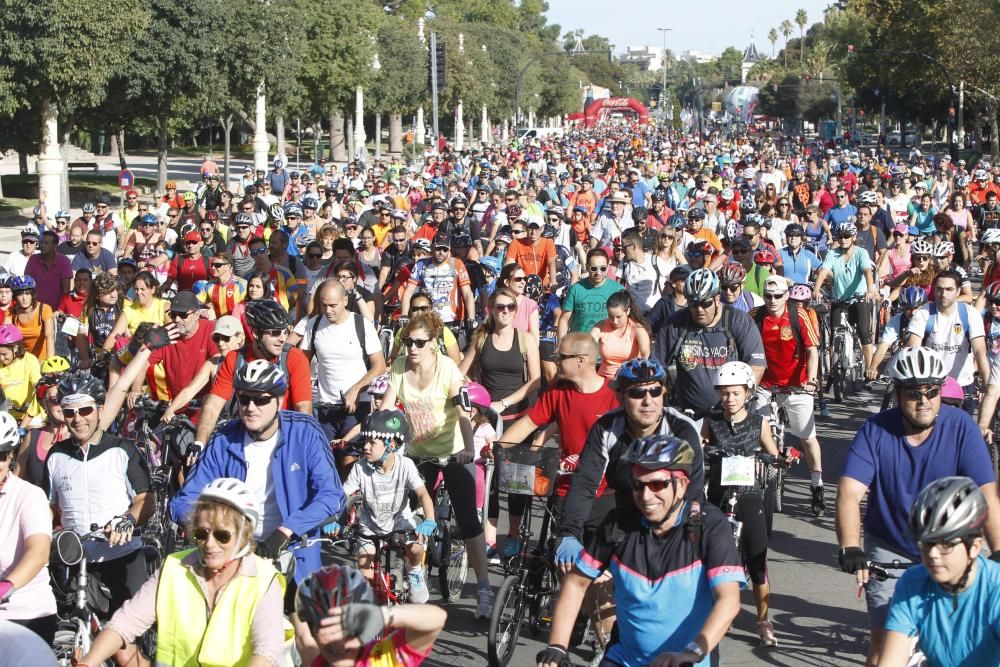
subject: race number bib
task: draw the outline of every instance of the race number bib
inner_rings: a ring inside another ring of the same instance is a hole
[[[720,484],[723,486],[753,486],[755,478],[755,461],[754,457],[746,456],[730,456],[722,459],[721,472],[721,480]]]

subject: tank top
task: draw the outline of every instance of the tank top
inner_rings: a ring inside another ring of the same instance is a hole
[[[748,413],[746,418],[735,424],[726,421],[718,410],[714,410],[706,417],[709,436],[709,446],[723,448],[747,455],[751,455],[761,448],[760,437],[763,419],[763,415]],[[720,465],[713,465],[713,469],[708,477],[708,491],[707,496],[710,502],[716,504],[721,500],[723,491],[719,484],[720,478]],[[751,492],[756,487],[746,487]]]
[[[517,337],[524,334],[515,329],[510,349],[501,351],[494,346],[492,334],[488,334],[479,355],[478,364],[479,364],[481,381],[494,401],[505,399],[524,385],[525,368]],[[528,405],[527,401],[523,400],[508,407],[502,414],[505,421],[521,415]]]
[[[818,251],[827,249],[827,240],[822,221],[818,221],[814,224],[807,222],[805,226],[805,231],[810,240],[815,246]]]
[[[49,443],[50,449],[45,451],[40,445],[40,439],[43,429],[34,429],[29,431],[26,462],[25,469],[21,475],[19,472],[19,477],[37,486],[42,487],[45,473],[47,457],[55,441]]]
[[[908,252],[904,253],[904,257],[898,257],[894,251],[890,249],[888,252],[888,260],[890,272],[890,276],[894,278],[900,275],[911,267],[911,254]]]
[[[32,313],[14,314],[13,322],[21,332],[23,339],[24,349],[33,354],[40,360],[44,360],[50,352],[47,348],[47,339],[44,332],[44,323],[53,317],[51,306],[40,302],[35,302]]]
[[[948,211],[947,214],[950,218],[957,229],[965,230],[967,228],[968,216],[968,212],[964,209],[961,211]]]
[[[372,261],[365,260],[361,252],[357,255],[359,262],[364,266],[364,271],[363,284],[365,288],[374,293],[378,288],[378,277],[381,265],[381,254],[375,251],[375,257]]]
[[[604,320],[596,326],[601,332],[600,350],[601,362],[599,370],[600,375],[609,379],[613,379],[622,363],[631,358],[637,357],[639,353],[639,345],[635,332],[636,324],[630,319],[621,331],[614,330],[608,320]]]

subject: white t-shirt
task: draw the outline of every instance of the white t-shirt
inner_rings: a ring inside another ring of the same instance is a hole
[[[363,319],[365,341],[363,351],[358,337],[354,317],[361,317],[352,312],[342,324],[332,324],[324,315],[320,317],[315,344],[312,337],[316,318],[310,318],[306,323],[301,346],[303,350],[313,350],[315,345],[314,362],[316,366],[315,377],[318,401],[338,405],[343,403],[342,396],[368,372],[364,356],[381,350],[377,332],[370,321]],[[369,402],[370,398],[366,390],[358,395],[358,402]]]
[[[926,346],[940,353],[944,362],[944,366],[962,387],[970,386],[974,380],[974,356],[971,350],[971,345],[966,346],[966,351],[960,353],[966,338],[959,311],[963,304],[957,303],[954,311],[950,316],[937,312],[933,327],[925,342]],[[984,325],[981,314],[975,309],[966,305],[969,327],[968,337],[970,341],[985,336]],[[925,306],[914,313],[907,332],[924,338],[930,310]]]
[[[362,458],[352,468],[348,478],[343,485],[344,494],[348,496],[360,491],[362,501],[359,515],[362,532],[369,534],[375,533],[384,534],[397,530],[414,527],[408,496],[424,483],[418,472],[413,460],[397,453],[393,467],[388,473],[384,473]]]
[[[26,539],[35,535],[52,535],[52,514],[48,500],[42,489],[11,474],[5,483],[0,498],[0,581],[24,558]],[[47,562],[28,583],[16,589],[6,604],[0,608],[0,619],[32,619],[56,613],[56,603],[49,581],[49,570]],[[4,652],[14,647],[7,643]],[[22,664],[39,664],[30,660]]]
[[[4,268],[9,274],[17,276],[23,276],[28,258],[21,251],[13,251],[8,256]]]
[[[624,271],[620,271],[629,291],[639,304],[646,308],[651,308],[660,300],[661,294],[657,287],[657,274],[653,264],[653,255],[645,253],[644,261],[640,263],[631,260],[623,263]]]
[[[24,665],[32,665],[32,667],[57,667],[58,663],[52,651],[38,635],[25,627],[14,622],[0,619],[0,645],[3,649],[0,659],[0,666],[9,667]]]
[[[245,482],[250,491],[258,501],[259,505],[265,509],[254,533],[254,539],[266,538],[281,524],[282,518],[276,499],[273,476],[271,471],[270,464],[280,431],[276,430],[271,437],[261,441],[252,440],[248,433],[244,438],[244,452],[247,463],[247,474]]]
[[[882,336],[879,341],[879,344],[884,344],[890,346],[894,345],[900,338],[900,329],[902,321],[902,313],[898,313],[889,320],[885,326]]]

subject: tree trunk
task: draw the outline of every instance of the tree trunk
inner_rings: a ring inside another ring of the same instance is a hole
[[[346,117],[346,128],[347,146],[349,158],[352,161],[356,159],[356,149],[354,139],[354,128],[353,115],[348,114]]]
[[[403,134],[402,125],[403,119],[402,114],[397,113],[389,114],[389,152],[395,154],[401,154],[403,151]]]
[[[998,141],[998,105],[995,103],[987,107],[988,118],[991,140],[991,147],[990,152],[993,159],[996,160],[1000,154],[1000,141]]]
[[[69,145],[71,133],[75,125],[74,113],[69,113],[66,117],[66,121],[62,131],[62,139],[60,147],[60,151],[63,159],[62,164],[62,194],[61,201],[69,205],[70,200],[69,177],[67,149]]]
[[[117,132],[113,131],[108,131],[109,141],[109,148],[108,155],[114,155],[119,154],[118,141],[118,136]],[[103,151],[103,144],[101,148]]]
[[[120,165],[122,169],[127,169],[127,161],[125,149],[125,132],[124,128],[119,128],[115,133],[114,138],[117,138],[117,151]]]
[[[347,161],[344,130],[344,115],[342,111],[338,109],[330,112],[330,158],[332,161],[339,162]]]
[[[279,115],[276,119],[276,139],[277,147],[276,145],[277,154],[284,156],[287,162],[284,121],[283,116]]]
[[[223,168],[224,180],[224,188],[228,189],[230,181],[231,159],[231,135],[233,127],[233,114],[231,114],[220,120],[223,130],[224,156],[224,164]]]
[[[28,155],[27,151],[23,150],[18,150],[18,156],[19,174],[23,176],[28,174]]]
[[[165,184],[167,180],[168,172],[167,166],[169,141],[168,130],[168,118],[166,113],[161,113],[158,119],[159,130],[158,135],[157,170],[157,190],[161,193],[165,191]]]

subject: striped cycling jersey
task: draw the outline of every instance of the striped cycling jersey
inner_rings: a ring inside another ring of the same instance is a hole
[[[234,275],[227,283],[223,284],[210,282],[204,285],[202,289],[197,293],[199,300],[212,306],[217,318],[233,313],[237,306],[245,300],[247,291],[247,284],[245,280]]]
[[[304,285],[292,274],[290,270],[282,266],[274,264],[269,275],[271,284],[274,292],[274,298],[287,310],[291,312],[299,297],[300,291],[304,289]]]

